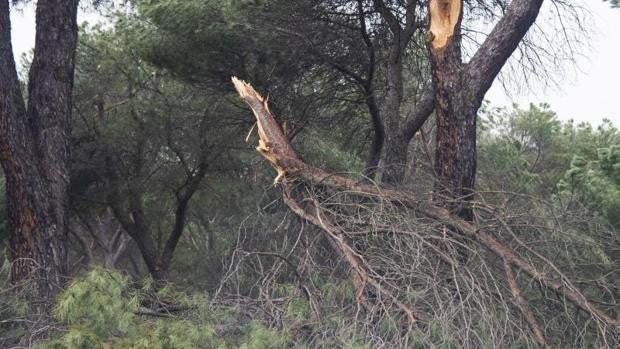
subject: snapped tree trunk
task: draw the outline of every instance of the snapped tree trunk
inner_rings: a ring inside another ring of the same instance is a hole
[[[57,292],[61,289],[67,269],[66,255],[68,186],[68,169],[71,105],[75,52],[77,41],[77,10],[78,0],[38,0],[36,14],[36,34],[34,55],[28,81],[28,107],[23,99],[12,51],[10,31],[10,0],[1,0],[0,6],[0,161],[5,173],[10,236],[11,280],[13,284],[20,285],[29,279],[35,283],[30,287],[28,296],[46,311]]]
[[[448,198],[457,198],[465,200],[469,198],[474,187],[476,162],[475,119],[477,107],[469,109],[467,91],[461,90],[464,69],[462,64],[459,37],[459,28],[462,17],[462,7],[461,1],[434,0],[429,3],[429,11],[431,22],[429,33],[429,47],[435,92],[435,112],[437,125],[435,171],[437,175],[437,191]],[[471,211],[467,208],[462,208],[459,215],[465,218],[471,218]]]
[[[468,64],[463,64],[461,56],[460,37],[460,29],[463,12],[463,0],[431,0],[428,5],[430,20],[427,45],[429,50],[435,93],[435,108],[437,123],[435,170],[438,177],[436,188],[439,197],[453,199],[459,202],[454,209],[462,218],[471,219],[472,213],[468,203],[471,199],[475,185],[476,165],[476,116],[485,95],[494,80],[507,60],[517,47],[537,17],[543,0],[515,0],[511,1],[503,16],[494,28]]]

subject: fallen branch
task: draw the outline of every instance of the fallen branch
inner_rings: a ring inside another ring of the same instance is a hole
[[[620,322],[602,311],[590,301],[560,273],[555,278],[540,271],[511,248],[503,243],[487,232],[479,230],[477,226],[456,216],[446,209],[420,199],[415,194],[389,187],[363,183],[347,177],[331,174],[323,170],[304,163],[295,152],[271,114],[265,100],[248,84],[234,77],[233,82],[242,99],[250,106],[256,118],[259,136],[259,145],[257,149],[278,173],[275,182],[283,184],[285,201],[293,212],[324,230],[333,240],[355,273],[353,277],[355,283],[368,283],[380,292],[390,296],[400,310],[406,313],[411,323],[416,319],[410,307],[403,304],[371,276],[361,256],[347,244],[343,234],[328,221],[322,218],[318,210],[312,210],[313,203],[308,204],[293,195],[293,187],[296,182],[326,187],[341,192],[350,192],[362,196],[387,200],[411,209],[448,227],[449,233],[467,237],[477,242],[496,255],[504,262],[506,277],[516,303],[522,311],[534,335],[541,346],[549,347],[540,327],[526,305],[527,301],[521,294],[513,274],[513,267],[521,270],[533,280],[567,299],[577,307],[587,313],[599,323],[620,329]]]
[[[511,265],[508,261],[504,261],[504,267],[507,280],[512,294],[515,300],[515,302],[523,314],[538,342],[540,346],[546,349],[551,349],[552,347],[548,343],[540,326],[524,297],[522,296],[520,287],[519,287]]]
[[[373,287],[377,292],[388,297],[406,316],[411,327],[417,320],[414,310],[409,306],[401,302],[391,291],[387,290],[381,282],[372,277],[368,264],[364,262],[363,257],[356,252],[347,242],[344,232],[341,231],[325,218],[321,217],[319,206],[314,201],[310,201],[309,208],[304,208],[294,199],[289,187],[285,187],[285,191],[284,200],[291,210],[304,219],[325,231],[334,243],[337,249],[343,256],[354,272],[352,279],[356,292],[356,298],[359,304],[363,304],[370,308],[369,303],[365,296],[365,285],[367,284]]]

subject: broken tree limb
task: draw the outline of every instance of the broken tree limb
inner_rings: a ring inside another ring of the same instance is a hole
[[[402,302],[378,280],[371,275],[373,274],[361,255],[354,250],[348,243],[345,234],[341,231],[325,218],[321,216],[319,205],[311,200],[304,200],[310,203],[307,208],[302,207],[294,198],[290,190],[291,188],[287,186],[284,190],[284,198],[285,202],[294,213],[316,226],[320,228],[327,233],[354,272],[352,279],[356,292],[357,303],[366,304],[370,310],[369,302],[364,294],[365,285],[370,285],[380,294],[385,296],[393,302],[406,316],[410,326],[414,324],[417,320],[416,313],[411,306],[407,305]]]
[[[519,287],[511,265],[508,261],[504,260],[504,268],[509,287],[517,305],[523,314],[536,338],[539,345],[545,349],[552,349],[545,337],[540,325],[536,319],[534,314],[531,310],[526,299],[522,295],[521,289]]]
[[[259,137],[259,144],[256,149],[270,162],[278,174],[275,180],[276,184],[285,175],[284,169],[289,168],[294,168],[295,163],[300,162],[299,158],[283,133],[282,130],[270,113],[267,101],[262,98],[250,85],[245,82],[233,77],[232,80],[241,97],[250,107],[253,111],[256,118]]]
[[[420,199],[415,194],[383,185],[382,186],[363,183],[347,177],[331,174],[323,170],[304,163],[295,152],[271,114],[265,100],[248,84],[233,77],[233,82],[242,99],[250,106],[256,118],[260,140],[257,149],[274,168],[278,174],[276,183],[281,183],[284,187],[285,201],[294,213],[323,229],[327,233],[336,237],[339,235],[321,220],[317,213],[310,211],[291,194],[295,182],[326,187],[338,191],[354,193],[361,196],[384,199],[411,209],[448,227],[450,233],[468,237],[499,257],[509,269],[505,269],[509,284],[513,287],[514,276],[511,268],[518,268],[533,280],[568,300],[574,305],[588,314],[599,323],[620,329],[620,321],[609,316],[590,301],[562,275],[554,277],[539,271],[533,264],[522,257],[513,249],[500,241],[491,234],[481,230],[474,224],[460,218],[446,209]],[[349,263],[359,276],[363,276],[364,270],[359,265],[361,260],[354,250],[347,251],[347,244],[341,244],[340,248],[345,256],[350,253]],[[539,327],[531,318],[526,308],[522,308],[535,336],[541,344],[545,342]],[[513,289],[513,295],[517,304],[525,300],[519,293],[515,294]],[[382,285],[373,285],[380,293]],[[402,310],[408,306],[395,303]],[[362,278],[361,281],[371,282]]]

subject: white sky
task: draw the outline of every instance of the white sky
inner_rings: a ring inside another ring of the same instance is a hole
[[[493,106],[510,106],[514,101],[523,107],[527,107],[530,103],[548,102],[561,120],[573,119],[578,122],[587,121],[594,125],[600,124],[603,118],[611,119],[615,126],[620,126],[620,9],[611,9],[608,2],[600,0],[580,1],[591,13],[595,27],[589,32],[590,38],[591,51],[585,53],[586,59],[578,59],[577,69],[567,65],[562,75],[557,80],[562,82],[560,88],[535,89],[528,93],[527,91],[512,99],[507,96],[500,84],[496,82],[485,97],[491,101]]]
[[[613,121],[616,126],[620,126],[620,9],[611,9],[608,2],[600,0],[587,0],[585,5],[591,13],[596,27],[592,30],[590,43],[592,50],[585,55],[589,58],[580,60],[576,72],[570,67],[566,67],[568,72],[558,80],[565,79],[559,89],[536,90],[529,92],[524,92],[515,98],[509,98],[498,82],[488,92],[486,98],[490,100],[493,106],[509,106],[515,102],[526,108],[529,103],[547,102],[562,120],[573,119],[577,121],[588,121],[595,125],[599,124],[604,117]],[[17,10],[13,9],[11,14],[13,47],[17,63],[22,53],[30,51],[34,45],[35,27],[34,5],[32,3]],[[97,21],[97,16],[92,13],[86,13],[82,11],[79,15],[79,21]]]

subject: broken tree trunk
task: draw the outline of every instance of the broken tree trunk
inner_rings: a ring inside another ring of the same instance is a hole
[[[430,0],[428,6],[430,19],[427,44],[429,52],[435,92],[435,108],[437,125],[435,170],[438,177],[436,191],[443,197],[457,199],[459,203],[454,209],[464,219],[471,220],[472,213],[467,201],[471,200],[475,184],[476,164],[476,117],[485,95],[499,72],[521,41],[538,16],[543,0],[514,0],[510,2],[504,14],[469,63],[465,64],[461,56],[461,22],[463,14],[463,0]]]
[[[480,104],[470,103],[472,99],[467,95],[468,91],[462,88],[464,67],[461,60],[460,39],[460,24],[462,17],[462,5],[460,0],[435,0],[429,2],[430,25],[429,32],[429,47],[434,87],[436,91],[435,98],[435,109],[437,128],[435,169],[438,179],[436,189],[440,196],[458,199],[458,202],[467,202],[471,197],[474,188],[476,165],[476,114]],[[458,212],[460,216],[468,220],[472,219],[471,208],[462,206]]]
[[[295,152],[271,114],[265,100],[248,84],[233,77],[233,82],[242,99],[248,104],[254,113],[259,131],[259,145],[257,149],[277,172],[275,183],[282,185],[285,201],[292,211],[304,219],[322,229],[330,237],[352,269],[352,278],[358,289],[358,301],[364,302],[363,289],[366,284],[394,301],[398,308],[405,313],[411,323],[425,316],[415,312],[412,307],[399,301],[389,288],[373,277],[362,255],[350,248],[345,236],[320,213],[312,199],[299,194],[298,184],[327,187],[333,190],[350,192],[370,198],[380,198],[408,208],[449,228],[448,233],[473,240],[498,257],[504,264],[506,277],[516,304],[520,308],[540,346],[549,346],[541,329],[528,307],[525,299],[516,283],[513,268],[521,271],[535,282],[562,296],[597,322],[620,329],[620,322],[602,311],[568,280],[559,271],[551,276],[549,272],[542,272],[528,260],[493,236],[491,233],[479,230],[477,226],[452,213],[447,209],[420,199],[412,193],[395,189],[391,187],[371,185],[347,177],[331,174],[323,170],[304,163]]]

